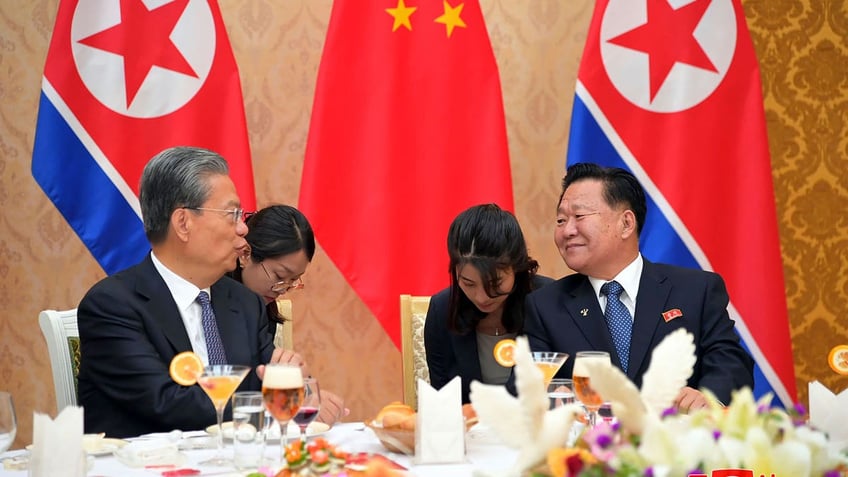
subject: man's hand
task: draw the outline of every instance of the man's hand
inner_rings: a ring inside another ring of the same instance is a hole
[[[317,420],[331,426],[345,416],[349,414],[349,409],[345,408],[343,399],[339,396],[328,391],[320,391],[321,401],[320,410]]]
[[[280,348],[276,348],[273,352],[269,364],[273,363],[290,364],[298,366],[301,368],[303,376],[309,376],[309,370],[305,361],[301,355],[293,351]],[[263,380],[265,367],[264,365],[259,365],[256,370],[257,376]]]
[[[674,404],[678,411],[682,413],[688,413],[692,411],[709,407],[709,404],[705,396],[697,390],[690,387],[683,387],[675,399]]]

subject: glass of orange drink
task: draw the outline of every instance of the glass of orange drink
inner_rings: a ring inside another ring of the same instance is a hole
[[[538,368],[542,371],[545,389],[550,383],[550,382],[568,358],[569,357],[568,353],[544,351],[537,351],[532,353],[534,362]]]
[[[210,365],[205,367],[203,371],[197,378],[197,382],[211,400],[216,410],[218,431],[216,436],[217,452],[214,457],[200,463],[201,465],[218,466],[232,466],[232,460],[223,457],[223,431],[222,424],[224,410],[230,398],[252,368],[248,366],[236,365]]]
[[[573,377],[574,391],[575,395],[584,406],[588,412],[588,422],[587,427],[591,428],[595,427],[597,420],[598,412],[603,402],[603,397],[591,386],[591,377],[588,369],[586,363],[598,363],[606,366],[610,366],[610,358],[608,352],[598,351],[581,351],[576,354],[573,370]]]

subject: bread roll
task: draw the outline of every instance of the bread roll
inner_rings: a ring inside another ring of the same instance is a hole
[[[401,428],[403,422],[412,415],[413,421],[414,421],[415,412],[411,407],[399,402],[392,402],[382,408],[374,420],[380,422],[384,428]]]

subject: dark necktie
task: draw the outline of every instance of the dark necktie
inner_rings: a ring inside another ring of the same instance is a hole
[[[222,364],[227,364],[226,353],[220,336],[215,317],[211,304],[209,295],[205,291],[201,291],[196,300],[202,306],[202,323],[207,349],[209,365]]]
[[[607,296],[607,302],[605,312],[605,316],[609,330],[613,339],[621,364],[621,369],[626,373],[627,369],[632,328],[632,318],[626,306],[621,302],[619,297],[623,291],[623,287],[616,281],[612,281],[604,284],[601,288],[601,293]]]

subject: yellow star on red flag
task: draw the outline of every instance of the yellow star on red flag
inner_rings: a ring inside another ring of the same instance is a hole
[[[412,29],[410,18],[417,8],[418,7],[406,7],[404,0],[398,0],[398,5],[394,8],[387,8],[386,12],[392,16],[394,20],[392,31],[396,31],[401,25],[411,31]]]
[[[460,27],[464,28],[467,26],[460,16],[465,3],[460,3],[457,7],[453,7],[445,0],[443,2],[444,10],[444,14],[433,21],[446,25],[447,38],[450,37],[455,27]]]

